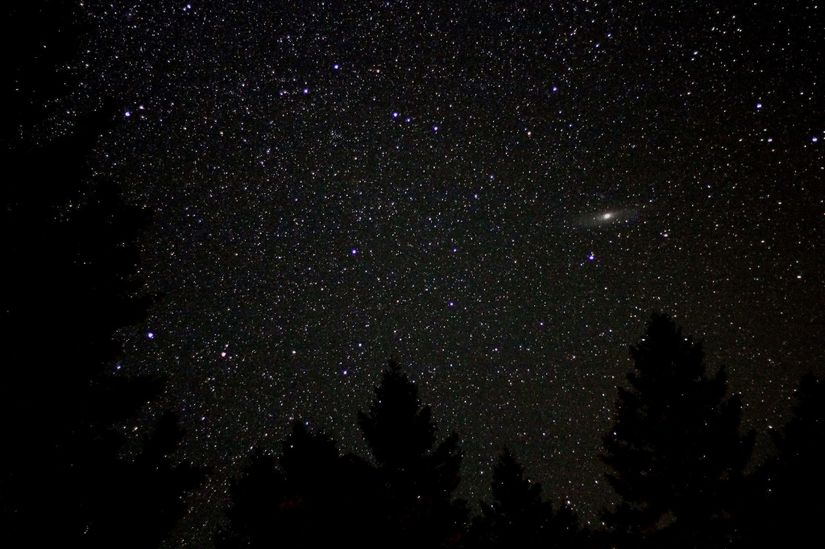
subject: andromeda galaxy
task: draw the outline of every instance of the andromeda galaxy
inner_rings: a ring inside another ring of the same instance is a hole
[[[578,227],[589,228],[599,228],[620,225],[629,224],[635,221],[638,217],[638,210],[634,208],[619,208],[615,209],[607,209],[580,215],[575,218],[574,225]]]

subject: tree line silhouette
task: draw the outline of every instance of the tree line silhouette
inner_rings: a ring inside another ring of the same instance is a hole
[[[585,528],[571,508],[554,504],[506,448],[494,466],[490,496],[473,514],[471,505],[457,497],[463,451],[457,433],[440,439],[429,407],[421,402],[416,385],[393,363],[384,372],[371,402],[356,417],[370,455],[343,454],[331,437],[296,421],[278,454],[256,449],[233,485],[224,527],[214,537],[217,548],[250,548],[336,546],[423,548],[609,548],[820,547],[823,539],[818,522],[825,513],[825,384],[811,374],[801,378],[788,424],[772,433],[774,453],[757,465],[753,456],[755,433],[741,431],[741,397],[729,396],[725,371],[707,372],[701,344],[683,335],[679,326],[665,314],[653,314],[641,339],[629,349],[634,365],[618,395],[613,424],[604,437],[603,458],[618,504],[602,512],[603,527]],[[151,300],[139,297],[137,240],[148,219],[145,212],[126,203],[112,185],[92,177],[86,163],[98,136],[117,122],[112,107],[78,118],[72,130],[49,140],[32,139],[33,128],[50,114],[51,98],[64,92],[69,76],[54,69],[65,63],[83,29],[69,25],[71,4],[36,0],[5,5],[3,39],[19,53],[2,62],[11,82],[3,88],[2,158],[9,177],[0,188],[4,287],[0,309],[3,356],[0,386],[0,547],[148,548],[161,546],[185,511],[185,498],[209,472],[195,464],[182,464],[171,458],[183,433],[171,411],[147,429],[139,452],[124,457],[125,438],[114,426],[135,414],[161,392],[163,380],[112,375],[112,368],[122,351],[114,332],[144,319]]]
[[[822,498],[825,476],[825,384],[811,375],[804,376],[796,393],[796,406],[786,427],[775,434],[777,453],[749,473],[755,432],[740,433],[741,398],[728,395],[724,370],[708,375],[701,344],[683,336],[680,327],[667,315],[654,313],[641,340],[629,350],[635,364],[619,394],[613,426],[605,435],[602,459],[610,471],[607,477],[620,502],[602,513],[603,527],[584,528],[573,510],[565,505],[556,507],[543,497],[541,485],[530,481],[514,455],[505,448],[494,467],[490,501],[480,501],[480,513],[470,518],[468,503],[455,497],[461,458],[459,440],[455,432],[438,443],[429,407],[420,403],[416,386],[396,364],[389,364],[367,412],[358,412],[358,423],[371,454],[368,458],[339,452],[330,437],[296,421],[278,456],[256,450],[231,492],[227,526],[217,536],[218,549],[310,546],[504,548],[608,548],[819,547],[823,538],[815,519],[825,511]]]

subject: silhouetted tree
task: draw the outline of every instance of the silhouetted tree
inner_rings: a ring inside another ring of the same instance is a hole
[[[331,544],[364,547],[379,547],[374,534],[375,526],[368,520],[372,515],[368,510],[374,506],[376,490],[366,463],[351,456],[341,456],[333,441],[326,434],[311,432],[302,422],[295,422],[279,457],[275,459],[258,450],[252,454],[250,463],[231,489],[231,504],[227,511],[229,523],[218,535],[216,541],[218,549],[327,546]]]
[[[796,391],[796,399],[792,416],[783,429],[773,434],[776,451],[753,476],[753,491],[749,500],[749,511],[742,524],[747,536],[741,547],[783,547],[810,548],[821,547],[825,541],[820,522],[825,516],[825,383],[811,374],[803,377]]]
[[[82,448],[80,453],[86,458],[82,465],[91,469],[82,476],[90,485],[91,491],[88,498],[81,498],[80,502],[86,506],[82,517],[86,522],[87,531],[83,538],[86,547],[110,547],[113,542],[119,547],[139,549],[158,546],[170,533],[185,510],[184,494],[196,487],[202,481],[203,471],[194,466],[177,464],[173,455],[183,434],[173,413],[167,411],[155,425],[153,430],[144,440],[141,452],[132,460],[118,459],[116,452]]]
[[[556,548],[579,547],[584,541],[575,513],[564,505],[554,512],[552,503],[542,500],[542,486],[525,477],[523,467],[518,463],[509,450],[505,448],[493,470],[492,503],[481,502],[482,514],[474,520],[466,546],[472,549],[539,548],[549,549]]]
[[[216,548],[221,549],[228,549],[270,547],[278,547],[277,515],[284,488],[283,475],[277,470],[275,458],[260,449],[256,449],[249,458],[249,462],[241,475],[233,484],[230,491],[231,501],[226,513],[228,520],[228,525],[219,531],[216,538]]]
[[[738,396],[726,397],[727,382],[723,369],[711,378],[706,375],[702,345],[682,335],[681,328],[665,315],[654,314],[641,341],[630,349],[635,368],[628,376],[629,388],[620,388],[614,427],[604,436],[605,452],[602,459],[612,470],[608,478],[622,502],[604,515],[618,547],[665,547],[708,548],[725,546],[735,537],[731,525],[731,514],[736,508],[736,497],[741,489],[744,469],[752,451],[753,435],[739,435],[741,401]]]
[[[344,463],[334,442],[326,434],[310,432],[303,423],[296,422],[290,435],[285,442],[279,463],[284,479],[283,491],[279,504],[279,529],[282,541],[289,547],[319,546],[326,545],[336,540],[350,539],[346,517],[351,511],[349,493],[342,488],[346,480]]]
[[[431,409],[419,403],[417,387],[393,362],[383,373],[381,384],[375,388],[375,395],[367,412],[358,412],[358,422],[375,461],[375,469],[381,488],[377,525],[385,530],[384,534],[397,547],[439,547],[456,543],[461,537],[467,513],[465,503],[452,497],[460,479],[459,474],[462,456],[457,433],[453,433],[435,447],[436,428],[431,419]]]
[[[12,41],[15,54],[6,57],[2,95],[6,115],[1,126],[0,154],[6,175],[0,189],[0,244],[5,282],[0,301],[0,333],[4,354],[0,382],[0,432],[5,448],[0,457],[0,545],[6,547],[61,546],[104,547],[155,547],[165,536],[181,510],[181,488],[194,482],[194,470],[174,466],[169,458],[174,421],[164,418],[135,462],[120,459],[125,439],[112,426],[131,416],[160,390],[159,381],[114,375],[114,367],[121,350],[115,331],[144,318],[148,300],[135,297],[139,292],[137,236],[149,217],[143,210],[125,203],[113,186],[90,178],[87,161],[99,135],[114,123],[111,109],[80,116],[57,132],[38,132],[37,128],[53,113],[72,81],[64,69],[80,40],[83,29],[75,2],[34,0],[4,3],[3,39]]]
[[[457,435],[453,434],[435,448],[435,427],[431,420],[429,408],[420,406],[415,385],[394,364],[384,374],[369,411],[358,415],[359,423],[375,458],[375,465],[352,454],[342,456],[331,439],[326,434],[310,432],[302,422],[295,422],[277,461],[258,451],[231,490],[231,503],[227,513],[229,524],[217,536],[216,543],[221,549],[339,545],[363,547],[438,547],[459,541],[466,512],[464,504],[451,496],[459,481],[460,455]]]

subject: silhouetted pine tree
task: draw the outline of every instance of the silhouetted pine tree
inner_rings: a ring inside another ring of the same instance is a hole
[[[460,479],[459,472],[462,457],[457,434],[452,434],[435,447],[435,426],[432,421],[430,408],[419,403],[417,388],[395,363],[391,363],[383,373],[381,384],[375,388],[375,396],[367,412],[358,412],[358,422],[375,461],[375,470],[381,487],[376,526],[384,531],[381,535],[394,547],[440,547],[457,543],[461,537],[467,513],[465,503],[452,497]]]
[[[323,433],[310,432],[303,423],[296,422],[290,435],[285,442],[279,464],[284,477],[284,490],[279,505],[279,517],[281,540],[287,547],[325,546],[338,541],[352,541],[351,522],[348,518],[353,510],[350,497],[352,493],[344,488],[349,477],[344,470],[345,463],[332,439]]]
[[[35,137],[35,128],[55,110],[56,98],[66,93],[71,79],[61,69],[69,60],[82,30],[74,2],[36,1],[4,3],[3,39],[11,42],[2,92],[7,116],[3,118],[0,153],[6,175],[0,189],[0,243],[5,283],[0,300],[0,332],[4,353],[0,385],[0,432],[4,448],[0,456],[0,545],[6,547],[65,546],[96,547],[152,547],[161,542],[181,508],[179,487],[191,485],[193,471],[170,464],[167,451],[158,452],[160,439],[169,440],[169,420],[164,420],[138,461],[129,464],[118,457],[125,439],[112,429],[113,422],[130,417],[160,389],[158,381],[111,376],[121,346],[112,338],[115,330],[143,319],[148,301],[134,297],[141,285],[135,275],[138,259],[136,237],[147,219],[146,212],[125,203],[111,185],[91,181],[85,164],[98,137],[114,120],[111,111],[81,116],[70,130],[57,135]]]
[[[481,503],[482,514],[474,520],[466,546],[471,549],[544,548],[542,549],[580,547],[585,540],[578,527],[578,522],[574,512],[565,506],[555,512],[551,503],[543,500],[541,485],[525,478],[523,467],[518,463],[509,450],[505,448],[493,470],[492,491],[492,503]]]
[[[258,450],[254,453],[250,464],[231,490],[231,504],[227,512],[229,524],[217,537],[218,549],[281,547],[319,547],[333,545],[365,547],[379,547],[377,543],[371,542],[374,526],[366,519],[371,515],[364,509],[374,501],[370,496],[376,492],[364,463],[347,456],[341,456],[333,441],[326,434],[310,432],[303,423],[295,422],[277,461]]]
[[[602,459],[613,470],[607,477],[621,500],[616,508],[605,513],[605,520],[615,539],[616,547],[656,547],[709,548],[726,546],[734,537],[731,516],[736,507],[736,498],[741,489],[744,469],[752,451],[753,435],[739,435],[741,401],[737,395],[726,399],[727,381],[722,369],[713,377],[707,376],[701,345],[682,335],[681,329],[666,315],[654,314],[641,341],[630,349],[635,368],[628,376],[629,388],[620,388],[614,427],[604,436],[605,452]]]
[[[223,549],[258,548],[279,546],[278,541],[279,510],[285,492],[283,475],[277,470],[275,458],[257,448],[249,458],[249,462],[242,474],[233,484],[230,491],[231,501],[226,513],[229,523],[217,533],[216,548]]]
[[[741,547],[791,547],[804,549],[822,547],[825,541],[820,521],[825,517],[825,382],[809,374],[803,377],[796,391],[796,400],[792,417],[781,431],[774,433],[776,452],[754,475],[753,482],[754,491],[749,500],[749,512],[741,524],[748,537]]]
[[[86,534],[82,537],[86,547],[111,547],[114,542],[118,547],[138,549],[156,547],[170,534],[185,510],[184,494],[196,487],[202,481],[203,471],[195,467],[177,464],[172,455],[183,435],[174,414],[166,412],[145,439],[140,453],[133,460],[119,459],[116,453],[102,449],[98,453],[94,447],[79,449],[84,461],[81,465],[89,468],[82,477],[88,483],[89,496],[78,500],[84,505],[82,518],[86,523]]]

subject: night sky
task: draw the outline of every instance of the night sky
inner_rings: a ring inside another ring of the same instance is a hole
[[[84,1],[79,11],[92,30],[72,69],[79,79],[56,130],[109,97],[122,107],[122,121],[101,139],[93,163],[98,173],[115,181],[131,201],[155,212],[141,243],[145,290],[159,296],[146,323],[123,332],[128,354],[113,368],[123,375],[160,373],[169,379],[160,403],[179,412],[187,432],[182,455],[212,465],[213,475],[194,499],[183,537],[211,523],[226,497],[226,482],[253,445],[276,449],[292,417],[332,433],[344,449],[365,451],[355,424],[356,410],[365,408],[386,360],[395,358],[418,384],[442,432],[459,431],[465,453],[462,494],[473,502],[484,496],[492,464],[503,445],[509,445],[554,501],[569,499],[587,521],[612,499],[598,459],[602,435],[610,425],[617,388],[631,366],[626,346],[639,338],[653,309],[673,314],[686,332],[705,340],[710,366],[727,365],[732,391],[743,393],[747,425],[766,432],[781,422],[798,379],[805,370],[825,374],[825,287],[825,185],[822,6],[810,1],[641,2],[631,1],[294,1]]]

